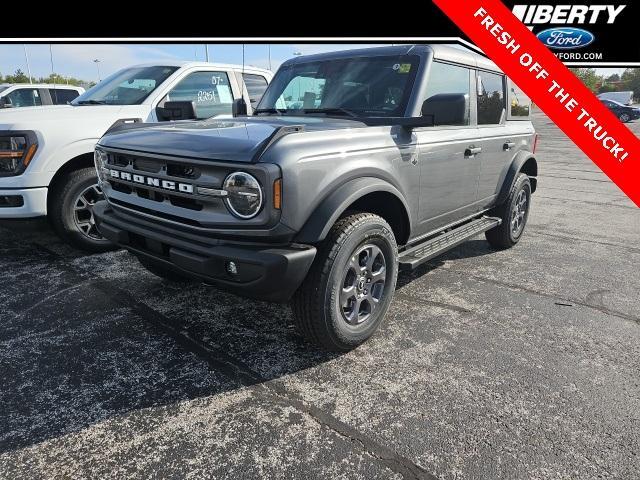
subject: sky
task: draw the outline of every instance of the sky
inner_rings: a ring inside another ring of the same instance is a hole
[[[51,44],[51,56],[49,44],[0,44],[0,71],[3,75],[12,74],[18,68],[27,73],[27,68],[24,49],[26,48],[32,77],[48,76],[52,72],[51,57],[53,58],[53,70],[60,75],[73,77],[88,81],[97,81],[99,67],[101,79],[120,69],[134,64],[168,60],[188,60],[205,61],[206,50],[204,44]],[[337,44],[271,44],[271,69],[275,71],[281,63],[296,53],[309,54],[341,49],[359,48],[363,45]],[[209,61],[242,64],[242,44],[208,44]],[[269,69],[269,45],[245,44],[245,64]],[[99,60],[98,66],[94,62],[95,58]]]
[[[50,44],[0,44],[0,72],[4,75],[15,73],[16,68],[28,72],[25,56],[25,47],[28,56],[31,73],[33,77],[46,77],[52,72],[52,59],[54,71],[63,76],[68,76],[87,81],[98,81],[98,73],[101,79],[120,69],[134,64],[167,60],[190,60],[205,61],[205,45],[201,44],[52,44],[50,50]],[[364,45],[342,44],[271,44],[271,68],[274,72],[281,63],[296,53],[309,54],[341,49],[359,48]],[[209,61],[242,64],[242,44],[208,44]],[[245,64],[269,69],[269,46],[264,44],[245,44]],[[622,68],[611,69],[597,68],[598,73],[604,75],[623,72]],[[96,66],[95,59],[100,60]]]

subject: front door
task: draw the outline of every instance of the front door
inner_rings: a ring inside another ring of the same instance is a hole
[[[426,233],[472,213],[477,197],[477,186],[480,169],[480,136],[478,128],[471,125],[471,104],[474,71],[466,67],[438,62],[433,62],[430,68],[425,98],[426,102],[422,114],[433,116],[434,126],[414,130],[419,149],[420,175],[419,235]]]

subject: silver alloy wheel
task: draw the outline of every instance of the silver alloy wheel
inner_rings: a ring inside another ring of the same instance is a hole
[[[514,238],[516,238],[521,234],[524,227],[526,214],[527,214],[527,203],[528,201],[526,192],[523,188],[518,194],[513,206],[511,216],[511,232]]]
[[[630,120],[630,116],[626,113],[622,113],[620,116],[620,120],[624,123],[628,122]]]
[[[346,267],[341,286],[339,297],[340,308],[345,321],[352,325],[359,325],[366,321],[374,312],[382,298],[386,280],[386,262],[384,254],[378,246],[371,244],[367,244],[357,249],[351,257]]]
[[[93,205],[98,201],[104,199],[103,193],[98,184],[94,184],[83,190],[76,198],[73,203],[74,209],[74,223],[80,232],[92,240],[104,240],[104,237],[97,230],[93,213]]]

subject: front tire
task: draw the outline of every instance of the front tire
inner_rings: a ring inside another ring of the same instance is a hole
[[[491,215],[501,218],[502,222],[499,226],[487,231],[485,234],[487,240],[491,246],[497,249],[504,249],[511,248],[519,242],[524,232],[526,224],[528,219],[531,201],[531,182],[528,176],[524,173],[520,173],[517,178],[506,201],[492,212]]]
[[[624,123],[626,123],[630,122],[631,118],[629,114],[625,113],[621,113],[619,117],[620,121]]]
[[[79,249],[92,253],[98,253],[116,249],[115,245],[103,237],[97,230],[92,210],[93,205],[104,197],[98,185],[95,169],[91,167],[88,167],[69,172],[64,177],[52,190],[48,210],[48,216],[55,231],[63,240]]]
[[[336,223],[320,246],[315,260],[305,280],[294,296],[292,302],[293,315],[296,326],[306,339],[328,350],[342,352],[351,350],[368,340],[380,326],[390,305],[396,285],[398,269],[398,257],[396,240],[388,223],[379,216],[368,213],[357,213],[342,218]]]

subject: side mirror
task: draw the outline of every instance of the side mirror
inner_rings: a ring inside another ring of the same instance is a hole
[[[469,97],[465,94],[452,94],[445,93],[433,95],[424,101],[421,110],[422,117],[431,117],[433,121],[433,125],[467,125],[469,110]]]
[[[164,121],[187,120],[191,120],[196,119],[194,101],[166,101],[163,106],[159,106],[155,109],[159,120]]]
[[[242,116],[246,116],[247,114],[247,106],[245,101],[244,98],[238,98],[233,101],[232,106],[232,115],[233,117]]]
[[[1,99],[0,97],[0,108],[12,108],[13,106],[11,101],[10,98],[6,97],[2,97]]]

